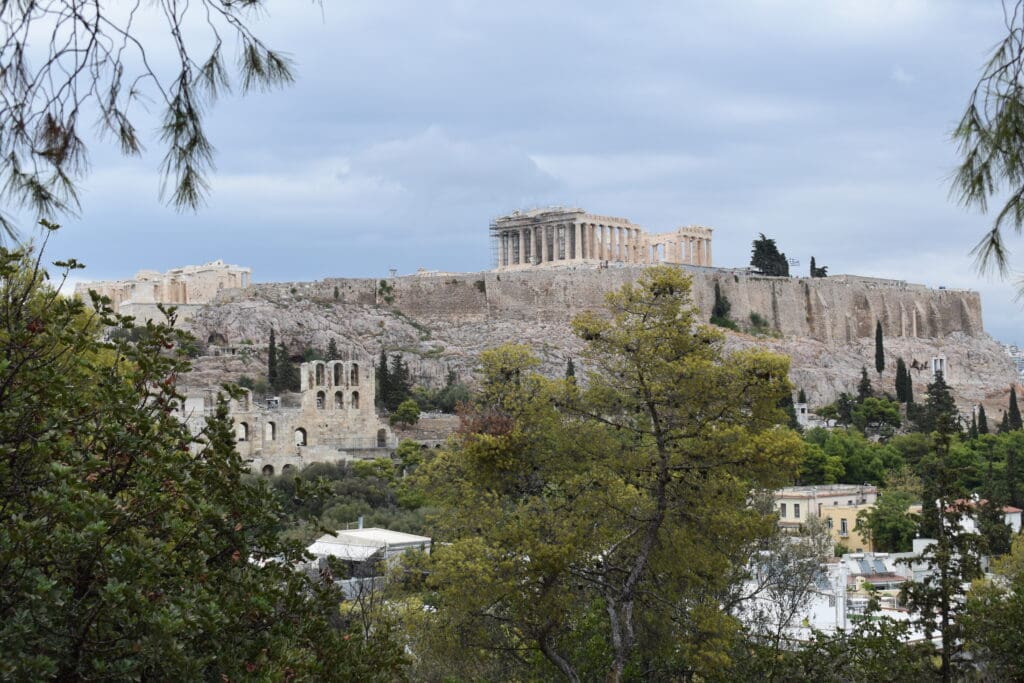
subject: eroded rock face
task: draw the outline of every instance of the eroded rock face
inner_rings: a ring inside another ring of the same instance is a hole
[[[309,345],[324,350],[333,337],[342,358],[376,358],[382,346],[390,353],[401,352],[414,374],[426,383],[441,384],[449,368],[467,380],[481,350],[508,342],[528,343],[544,362],[545,373],[561,375],[568,357],[578,360],[583,344],[571,334],[570,319],[581,311],[602,309],[605,294],[636,278],[642,267],[602,269],[578,267],[537,271],[418,275],[386,279],[331,279],[306,283],[259,284],[243,291],[228,292],[195,314],[190,326],[200,340],[222,339],[232,346],[248,341],[256,354],[246,361],[238,358],[199,359],[196,376],[208,381],[238,378],[233,373],[261,376],[265,367],[265,350],[271,326],[294,353]],[[964,406],[1003,394],[1016,377],[1011,361],[983,330],[980,295],[967,290],[935,290],[905,282],[846,276],[813,279],[760,277],[742,271],[682,266],[693,278],[693,299],[707,321],[713,304],[715,282],[732,304],[731,318],[743,322],[756,312],[781,338],[729,334],[727,345],[732,349],[756,343],[792,357],[791,380],[807,392],[812,406],[828,403],[841,391],[853,391],[864,365],[877,386],[892,393],[897,356],[926,365],[935,357],[946,357],[946,377]],[[887,361],[881,379],[874,371],[874,333],[876,320],[882,323]],[[921,396],[931,376],[930,370],[912,371],[916,396]]]

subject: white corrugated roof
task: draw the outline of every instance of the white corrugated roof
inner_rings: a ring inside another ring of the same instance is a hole
[[[376,528],[337,531],[334,535],[329,534],[322,536],[306,549],[315,556],[330,556],[349,561],[365,561],[387,546],[410,544],[430,545],[431,538],[391,530]]]

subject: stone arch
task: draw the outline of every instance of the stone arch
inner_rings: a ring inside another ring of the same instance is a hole
[[[333,367],[333,382],[334,386],[340,386],[343,382],[342,378],[343,374],[343,367],[341,363],[336,363]]]
[[[315,383],[318,387],[324,385],[325,381],[325,365],[321,362],[317,362],[315,365]]]
[[[220,346],[227,346],[228,344],[226,337],[222,334],[218,332],[213,332],[208,336],[207,343],[210,344]]]
[[[379,429],[377,432],[377,447],[381,448],[386,447],[387,443],[387,434],[385,429]]]
[[[358,364],[352,362],[350,373],[350,384],[356,387],[359,383],[359,369]]]
[[[272,464],[268,464],[263,466],[261,472],[263,476],[268,477],[273,476],[275,472]]]
[[[339,390],[334,392],[334,409],[343,409],[343,392]]]
[[[359,409],[359,391],[353,391],[351,396],[350,407],[357,410]]]
[[[236,437],[236,441],[241,442],[248,441],[249,437],[249,425],[245,421],[236,423],[235,427]]]
[[[273,421],[268,421],[264,427],[264,441],[272,441],[276,440],[276,425]]]
[[[282,468],[282,475],[291,473],[295,470],[295,466],[291,464],[285,464]]]
[[[307,434],[304,428],[299,427],[295,429],[294,434],[294,442],[296,446],[307,446]]]
[[[316,409],[324,409],[326,401],[326,395],[324,391],[321,390],[316,392]]]

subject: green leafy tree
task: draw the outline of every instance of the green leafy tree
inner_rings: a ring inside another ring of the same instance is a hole
[[[789,265],[784,253],[780,253],[774,239],[768,238],[761,232],[760,237],[754,240],[752,247],[752,255],[750,265],[757,270],[760,274],[772,276],[789,276]]]
[[[390,424],[395,425],[411,426],[416,424],[419,420],[420,416],[420,409],[416,401],[410,398],[403,401],[389,417]]]
[[[881,375],[885,368],[885,357],[883,335],[882,327],[880,321],[876,321],[875,338],[875,368],[877,373]]]
[[[250,29],[255,10],[265,9],[263,0],[240,3],[212,0],[189,3],[142,4],[131,12],[118,13],[98,4],[86,9],[68,0],[39,3],[0,3],[0,60],[6,73],[18,75],[0,80],[0,167],[5,205],[22,207],[35,215],[48,216],[77,209],[77,188],[88,166],[85,121],[94,122],[103,137],[114,139],[123,155],[140,156],[145,142],[136,125],[140,110],[156,110],[160,118],[159,137],[166,150],[161,165],[162,184],[169,189],[169,202],[178,208],[198,208],[209,189],[206,175],[212,168],[214,151],[204,126],[209,105],[231,87],[230,71],[224,58],[233,41],[238,49],[237,74],[242,91],[260,90],[289,83],[294,79],[288,58],[266,46]],[[173,47],[169,64],[146,52],[152,38],[161,31]],[[9,219],[0,213],[0,223],[10,231]]]
[[[1009,429],[1014,430],[1020,430],[1024,424],[1022,424],[1021,414],[1018,406],[1015,386],[1011,386],[1009,398],[1009,404],[1007,413]]]
[[[342,595],[333,584],[319,584],[293,568],[305,556],[301,546],[279,540],[281,509],[264,483],[245,478],[248,467],[234,450],[235,437],[225,399],[197,436],[174,415],[182,403],[175,379],[188,371],[187,351],[192,338],[168,326],[148,322],[138,340],[97,341],[100,325],[132,331],[132,319],[111,314],[108,300],[94,298],[95,313],[78,300],[62,298],[50,285],[37,257],[0,248],[0,336],[6,353],[0,363],[0,440],[5,454],[0,469],[0,503],[6,516],[0,532],[0,605],[1,678],[15,680],[172,680],[369,678],[379,680],[401,675],[402,652],[383,631],[366,638],[339,630],[333,623]]]
[[[853,408],[852,415],[852,422],[856,427],[867,435],[884,436],[891,436],[901,424],[901,418],[898,404],[886,399],[879,399],[869,396]]]
[[[906,552],[911,550],[913,538],[917,532],[917,521],[908,509],[915,499],[910,493],[900,490],[885,490],[878,498],[875,505],[868,510],[860,510],[857,519],[857,532],[870,539],[876,552]]]
[[[801,446],[793,432],[779,428],[778,400],[789,391],[786,359],[757,349],[724,355],[721,335],[696,325],[688,278],[674,268],[654,267],[607,298],[610,318],[588,313],[575,319],[574,330],[587,343],[587,389],[542,379],[534,371],[539,362],[522,347],[504,347],[483,354],[481,392],[454,446],[420,469],[442,513],[439,533],[446,545],[437,549],[431,583],[439,594],[438,611],[473,643],[487,643],[486,653],[516,653],[514,661],[539,661],[540,669],[505,677],[548,678],[556,671],[569,680],[622,680],[634,666],[654,678],[689,677],[727,665],[718,643],[736,628],[736,621],[723,612],[721,600],[734,568],[743,567],[754,539],[772,528],[774,520],[746,506],[750,488],[777,484],[790,476]]]
[[[994,561],[991,571],[1000,578],[995,581],[980,580],[976,581],[967,597],[966,609],[962,617],[967,649],[980,668],[988,674],[991,680],[1024,680],[1024,660],[1021,656],[1021,635],[1024,631],[1024,534],[1013,537],[1010,555]]]

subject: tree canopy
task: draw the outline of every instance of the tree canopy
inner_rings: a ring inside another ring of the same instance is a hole
[[[207,107],[233,85],[226,53],[237,44],[237,82],[243,92],[291,83],[293,77],[289,58],[265,45],[250,28],[251,21],[267,3],[263,0],[236,2],[229,0],[161,0],[122,10],[99,2],[84,4],[70,0],[18,1],[0,3],[0,62],[5,76],[0,79],[0,174],[4,175],[0,195],[7,203],[46,218],[78,208],[78,185],[89,165],[84,128],[94,127],[114,141],[124,155],[139,156],[143,152],[145,135],[139,132],[138,118],[154,107],[160,114],[159,133],[164,152],[161,170],[168,201],[177,208],[195,208],[202,203],[208,190],[206,175],[212,168],[214,149],[204,126]],[[169,70],[158,69],[154,46],[142,25],[160,26],[159,36],[173,64]],[[10,232],[12,228],[9,217],[0,214],[0,222]]]
[[[784,253],[780,253],[774,239],[768,238],[761,232],[759,238],[754,240],[752,247],[752,255],[750,265],[763,275],[789,277],[789,265]]]
[[[724,354],[721,335],[696,323],[688,279],[674,268],[655,267],[607,298],[611,319],[588,313],[576,318],[573,329],[586,343],[587,378],[581,383],[544,379],[534,372],[540,363],[524,347],[506,346],[482,354],[481,397],[463,416],[463,428],[453,445],[417,471],[441,513],[432,583],[453,647],[473,647],[479,660],[539,660],[569,680],[622,679],[630,670],[664,678],[727,666],[722,646],[738,625],[721,607],[732,575],[747,561],[753,540],[773,528],[774,519],[746,506],[751,487],[777,485],[791,476],[802,446],[794,432],[778,426],[786,419],[776,405],[789,392],[787,359],[758,349]]]
[[[102,325],[128,332],[135,330],[131,319],[113,315],[101,299],[93,313],[80,300],[62,298],[49,283],[39,255],[0,248],[0,342],[6,351],[0,362],[0,502],[6,517],[0,531],[0,603],[4,613],[0,623],[0,678],[19,680],[149,679],[154,680],[322,679],[327,677],[390,678],[401,664],[401,653],[384,633],[369,639],[348,635],[333,625],[342,596],[333,585],[314,582],[293,567],[303,556],[302,547],[279,539],[280,507],[264,483],[246,479],[247,466],[233,448],[235,439],[225,397],[200,433],[194,436],[175,415],[183,399],[176,391],[176,378],[187,371],[191,337],[167,326],[149,323],[136,334],[111,334],[109,342],[97,341]],[[67,272],[76,262],[57,264]]]

